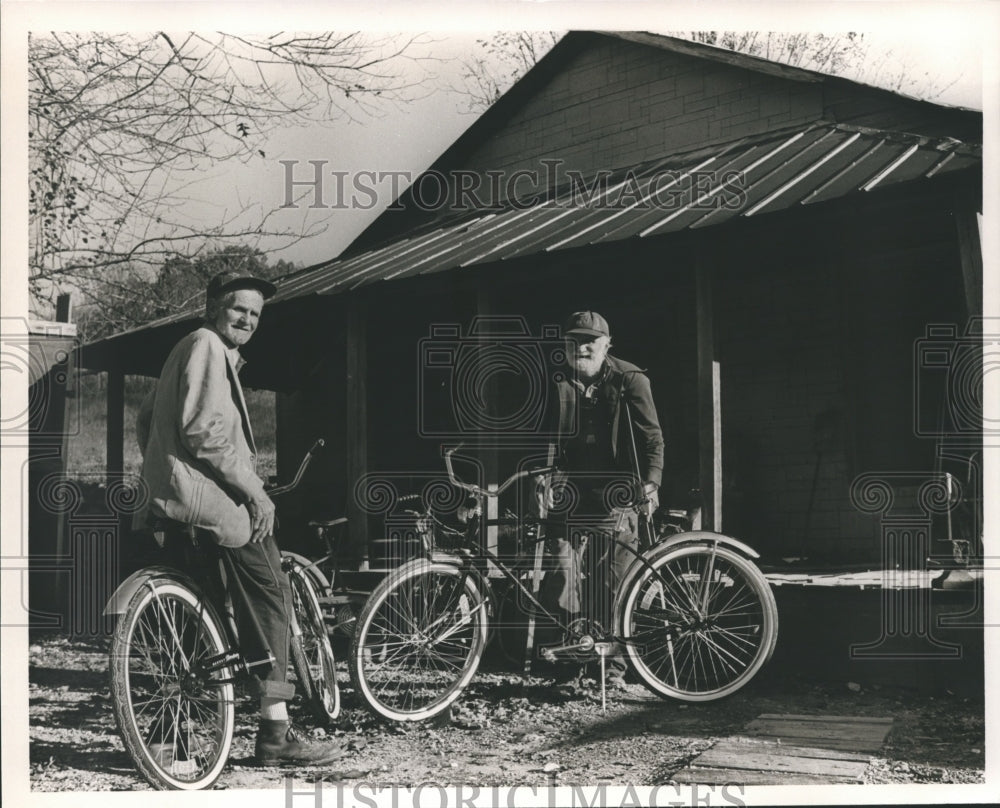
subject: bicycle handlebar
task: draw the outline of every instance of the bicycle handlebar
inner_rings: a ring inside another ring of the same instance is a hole
[[[556,471],[556,466],[550,466],[533,469],[526,469],[515,473],[509,477],[494,490],[488,490],[474,484],[461,481],[456,476],[453,467],[451,457],[463,444],[459,445],[445,451],[444,458],[449,480],[457,487],[465,490],[476,496],[496,497],[518,480],[527,476],[540,476]]]
[[[325,439],[319,438],[306,453],[292,481],[287,484],[266,489],[267,496],[272,497],[286,493],[296,488],[299,484],[315,452],[325,445]]]

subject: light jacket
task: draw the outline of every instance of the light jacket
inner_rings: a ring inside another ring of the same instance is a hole
[[[205,325],[180,340],[166,360],[156,388],[140,410],[138,429],[140,445],[144,447],[142,476],[148,488],[149,512],[210,531],[222,546],[237,547],[247,543],[252,531],[246,502],[264,492],[264,482],[256,475],[256,450],[238,372],[239,354],[227,349],[218,333]]]

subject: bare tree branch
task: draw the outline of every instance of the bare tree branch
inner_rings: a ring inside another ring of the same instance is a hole
[[[466,98],[466,112],[478,113],[490,106],[511,86],[554,46],[561,37],[560,33],[550,31],[546,32],[517,31],[513,32],[499,32],[490,38],[476,41],[477,52],[463,61],[461,67],[462,85],[451,89]]]
[[[299,34],[286,32],[265,36],[160,32],[142,34],[70,33],[32,34],[29,40],[29,149],[30,285],[36,309],[44,309],[61,289],[69,285],[98,300],[105,286],[116,294],[135,289],[113,275],[123,268],[147,274],[171,258],[196,255],[209,247],[280,236],[286,245],[318,232],[316,227],[298,231],[273,224],[272,212],[246,206],[192,227],[188,213],[190,184],[204,178],[206,171],[234,160],[245,163],[262,158],[268,135],[278,128],[377,114],[381,104],[410,101],[427,76],[412,69],[414,37],[373,37],[358,33]]]

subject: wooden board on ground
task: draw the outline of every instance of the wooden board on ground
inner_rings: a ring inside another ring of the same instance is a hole
[[[892,725],[892,720],[853,716],[813,716],[765,714],[750,722],[743,732],[750,736],[772,739],[793,745],[857,751],[878,751]]]
[[[777,773],[742,770],[701,768],[690,767],[672,775],[671,780],[683,784],[718,785],[736,784],[741,785],[826,785],[858,782],[853,778],[844,778],[828,775],[813,775],[798,773]]]
[[[892,726],[892,719],[860,716],[819,716],[764,714],[750,722],[741,735],[720,740],[689,763],[688,767],[672,776],[676,782],[707,784],[785,784],[856,783],[861,781],[869,760],[869,753],[879,750]]]
[[[841,751],[811,746],[797,746],[766,738],[734,736],[717,742],[711,749],[716,750],[723,750],[731,754],[758,754],[772,752],[799,757],[805,757],[824,758],[832,760],[859,761],[868,761],[871,755],[863,751]]]

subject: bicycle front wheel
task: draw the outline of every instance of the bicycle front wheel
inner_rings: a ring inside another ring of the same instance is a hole
[[[319,722],[327,723],[338,717],[340,710],[340,695],[336,677],[335,659],[317,593],[308,575],[297,565],[293,564],[288,572],[295,617],[300,632],[293,636],[291,646],[291,658],[303,692]]]
[[[168,576],[147,580],[133,597],[117,625],[110,648],[111,692],[114,713],[125,748],[143,777],[156,788],[190,790],[207,788],[216,781],[227,761],[234,730],[234,685],[216,680],[232,677],[229,668],[211,674],[204,668],[211,659],[226,652],[225,632],[213,607],[184,584]]]
[[[639,571],[626,594],[620,620],[629,660],[646,687],[659,695],[687,701],[708,701],[728,696],[743,687],[768,660],[776,642],[778,617],[775,601],[766,579],[753,563],[729,548],[700,545],[681,546],[649,560],[651,567]]]
[[[360,615],[351,649],[350,672],[355,687],[375,713],[393,720],[404,721],[424,720],[443,712],[456,700],[477,670],[487,640],[488,624],[485,599],[475,579],[466,572],[450,564],[423,561],[410,563],[387,576],[372,593]]]

